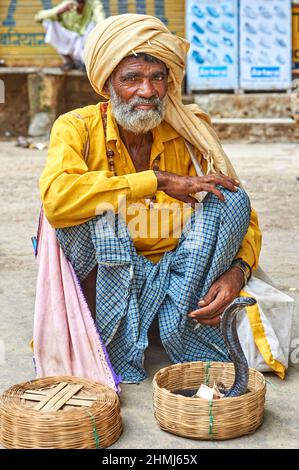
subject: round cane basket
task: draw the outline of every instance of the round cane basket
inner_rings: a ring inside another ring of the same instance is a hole
[[[14,385],[4,392],[0,399],[0,411],[1,417],[0,440],[2,445],[7,448],[63,449],[74,448],[105,448],[114,443],[122,433],[122,426],[119,399],[116,393],[110,388],[102,384],[81,378],[68,376],[43,377],[29,382]]]
[[[234,381],[234,367],[232,363],[210,362],[191,362],[173,365],[162,369],[156,373],[153,380],[154,408],[156,420],[162,429],[171,433],[187,438],[209,440],[220,440],[233,438],[254,432],[261,424],[263,420],[265,393],[266,389],[264,376],[254,369],[249,369],[249,380],[247,393],[239,397],[225,398],[210,401],[205,399],[189,397],[172,393],[177,390],[194,389],[199,388],[202,383],[211,386],[215,383],[222,383],[226,387],[230,387]]]

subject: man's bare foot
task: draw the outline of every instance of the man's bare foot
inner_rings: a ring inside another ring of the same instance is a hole
[[[60,67],[62,71],[68,71],[76,68],[76,66],[71,56],[69,55],[62,55],[63,63],[61,67]]]

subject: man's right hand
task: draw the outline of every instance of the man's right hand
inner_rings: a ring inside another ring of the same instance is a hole
[[[219,185],[233,192],[237,192],[239,185],[239,181],[225,175],[216,173],[203,176],[184,176],[162,171],[155,171],[158,182],[158,189],[163,191],[170,196],[174,198],[190,204],[194,207],[198,201],[190,195],[199,192],[208,192],[212,193],[222,201],[224,201],[224,196],[220,190],[215,185]]]

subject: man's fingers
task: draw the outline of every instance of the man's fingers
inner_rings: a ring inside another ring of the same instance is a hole
[[[203,307],[198,310],[200,318],[211,318],[218,314],[222,313],[223,304],[224,306],[225,302],[223,299],[216,298],[215,300],[208,305]]]
[[[203,325],[207,325],[216,327],[217,326],[220,324],[220,315],[218,315],[210,319],[198,319],[197,322]]]
[[[225,188],[232,192],[236,192],[238,189],[238,188],[235,184],[231,182],[226,180],[221,180],[219,177],[219,181],[216,182],[216,184],[220,185]]]
[[[238,189],[238,188],[235,184],[230,181],[227,180],[220,177],[218,177],[208,183],[211,184],[219,185],[227,189],[232,192],[236,192]]]
[[[233,192],[236,192],[240,184],[239,181],[224,175],[214,174],[213,175],[209,175],[204,177],[205,181],[204,182],[209,184],[216,185],[220,185]]]
[[[198,320],[201,319],[210,319],[221,313],[222,303],[223,305],[223,301],[221,298],[221,300],[217,298],[215,300],[208,305],[202,308],[193,311],[188,314],[191,318],[194,318]]]
[[[182,201],[190,204],[194,209],[198,201],[190,195],[199,192],[206,192],[214,194],[218,199],[224,202],[225,198],[218,186],[225,188],[233,192],[237,191],[240,183],[234,179],[221,174],[212,174],[205,176],[181,176],[165,172],[159,172],[158,179],[158,186],[161,182],[161,189],[171,196]],[[163,184],[163,178],[166,179]]]
[[[221,302],[221,306],[218,309],[218,310],[213,313],[212,317],[208,317],[210,318],[214,318],[221,315],[225,309],[227,305],[228,304],[222,304]],[[197,317],[197,320],[201,321],[202,319],[202,317]],[[203,321],[204,320],[206,319],[204,315]]]
[[[216,174],[212,174],[206,175],[206,178],[209,178],[209,181],[212,181],[219,178],[223,181],[229,182],[235,186],[240,186],[240,181],[236,179],[223,174],[224,173],[214,173]]]
[[[205,312],[202,312],[203,309],[196,310],[192,310],[194,311],[187,314],[191,318],[195,318],[195,320],[208,320],[217,316],[218,315],[220,315],[219,309],[215,310],[210,308],[211,303]]]
[[[201,308],[209,304],[213,301],[214,301],[217,296],[218,290],[218,289],[213,286],[215,285],[212,285],[207,293],[204,297],[204,298],[198,301],[198,306],[202,307]]]
[[[212,193],[222,201],[225,201],[224,195],[222,193],[219,189],[214,186],[210,184],[205,183],[201,185],[203,191],[211,192]]]

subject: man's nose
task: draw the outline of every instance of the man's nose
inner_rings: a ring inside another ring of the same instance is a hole
[[[156,91],[154,86],[151,80],[149,79],[144,79],[141,83],[138,90],[138,96],[145,98],[149,98],[157,95],[157,91]]]

